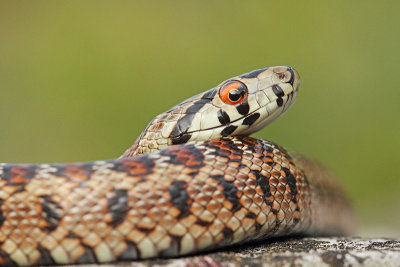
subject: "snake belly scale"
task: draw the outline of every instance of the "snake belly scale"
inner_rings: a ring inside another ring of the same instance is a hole
[[[346,196],[336,181],[322,166],[299,155],[290,153],[273,142],[247,137],[282,115],[293,104],[300,85],[299,75],[294,69],[287,67],[271,67],[253,71],[230,79],[207,91],[189,99],[153,119],[136,141],[119,159],[86,163],[64,164],[0,164],[0,266],[23,266],[86,263],[101,263],[161,257],[174,257],[270,237],[285,236],[293,234],[314,235],[342,235],[352,233],[355,225],[353,211]]]

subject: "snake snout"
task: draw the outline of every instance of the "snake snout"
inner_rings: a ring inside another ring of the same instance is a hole
[[[296,92],[299,90],[300,86],[300,76],[298,72],[293,68],[284,66],[280,66],[278,67],[274,67],[273,71],[274,71],[281,81],[282,82],[291,84],[292,88],[293,86],[293,91]]]
[[[301,82],[299,73],[294,69],[292,68],[288,68],[291,69],[292,75],[293,75],[293,79],[291,80],[293,80],[292,85],[294,89],[295,92],[299,91]]]

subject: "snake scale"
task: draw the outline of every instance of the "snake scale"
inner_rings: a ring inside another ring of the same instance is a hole
[[[296,234],[309,235],[344,235],[352,233],[355,225],[353,211],[345,194],[333,177],[324,168],[300,155],[288,153],[283,147],[268,141],[246,137],[281,116],[293,103],[300,87],[300,79],[298,73],[290,67],[271,67],[253,71],[230,79],[207,91],[189,99],[153,119],[133,145],[118,159],[85,163],[63,164],[0,164],[0,266],[21,266],[112,262],[161,257],[175,257],[265,238]]]

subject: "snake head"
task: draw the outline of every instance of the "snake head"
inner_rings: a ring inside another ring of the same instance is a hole
[[[126,151],[122,158],[162,149],[172,145],[236,135],[247,136],[261,129],[279,117],[293,104],[300,86],[300,78],[298,73],[291,67],[278,66],[260,69],[226,80],[217,86],[203,93],[193,96],[152,120],[132,147]]]

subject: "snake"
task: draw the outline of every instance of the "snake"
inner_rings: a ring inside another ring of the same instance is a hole
[[[348,235],[354,232],[356,225],[354,212],[349,198],[333,175],[322,165],[299,154],[290,152],[272,141],[248,137],[285,113],[294,102],[300,87],[300,75],[292,67],[278,66],[259,69],[228,79],[211,89],[190,98],[154,118],[128,150],[120,158],[90,162],[61,164],[0,164],[0,266],[22,266],[103,263],[184,256],[271,238],[296,235],[313,236]],[[291,129],[292,134],[296,134],[296,129]]]

